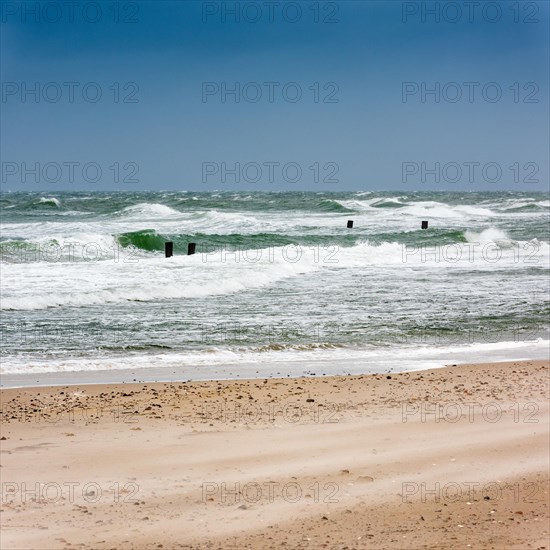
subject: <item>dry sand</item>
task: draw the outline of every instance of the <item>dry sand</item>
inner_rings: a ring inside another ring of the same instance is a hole
[[[2,390],[1,461],[1,549],[108,548],[330,548],[416,549],[425,548],[549,549],[549,365],[548,360],[463,366],[400,374],[267,380],[80,386]]]

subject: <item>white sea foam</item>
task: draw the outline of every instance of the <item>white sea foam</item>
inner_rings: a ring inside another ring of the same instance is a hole
[[[5,310],[33,310],[64,306],[84,306],[131,301],[149,301],[190,298],[228,294],[268,286],[284,278],[295,277],[319,268],[320,264],[315,259],[313,251],[303,250],[300,260],[296,262],[289,261],[291,250],[285,257],[282,247],[271,250],[248,251],[238,262],[235,255],[218,253],[175,256],[169,259],[159,257],[137,258],[133,256],[123,257],[117,261],[89,262],[85,270],[77,263],[50,263],[6,264],[2,265],[3,293],[1,308]]]
[[[480,232],[470,231],[466,231],[465,234],[466,239],[468,242],[487,243],[491,242],[500,243],[508,243],[512,241],[506,232],[500,229],[494,227],[490,227]]]
[[[41,262],[2,264],[2,282],[3,296],[1,308],[5,310],[32,310],[66,306],[84,306],[131,301],[150,301],[204,297],[235,293],[271,286],[285,278],[297,277],[321,270],[340,270],[348,268],[371,270],[375,277],[397,277],[410,268],[453,270],[462,269],[492,270],[497,267],[522,268],[523,257],[529,255],[529,262],[544,266],[549,262],[550,248],[547,243],[537,243],[524,250],[525,242],[519,242],[516,249],[502,247],[496,264],[494,250],[490,255],[481,250],[471,251],[467,245],[457,244],[451,246],[452,250],[427,248],[403,245],[395,242],[373,243],[366,241],[351,247],[310,247],[292,246],[230,252],[222,250],[191,256],[177,256],[167,259],[160,254],[122,252],[107,261],[95,257],[96,246],[73,249],[73,254],[86,249],[88,256],[77,262],[53,261],[50,256]],[[468,241],[482,243],[495,242],[501,245],[508,239],[507,234],[493,227],[480,233],[473,233],[468,236]],[[103,236],[87,235],[89,241],[94,244]],[[105,249],[112,245],[112,240],[104,238]],[[71,241],[61,241],[66,245]]]
[[[124,208],[119,214],[128,215],[134,217],[138,217],[143,220],[146,220],[151,218],[181,216],[182,213],[166,205],[154,203],[141,203]]]
[[[258,348],[227,349],[214,347],[195,352],[174,352],[85,357],[72,357],[31,361],[13,357],[3,362],[0,372],[4,375],[30,373],[40,374],[47,373],[110,371],[124,370],[143,371],[150,369],[175,369],[180,379],[191,378],[195,379],[253,377],[260,375],[277,376],[293,370],[303,375],[312,371],[316,374],[356,374],[360,373],[417,370],[442,367],[451,363],[531,359],[548,359],[550,341],[539,338],[529,342],[509,341],[438,346],[392,347],[390,354],[386,348],[363,347],[319,347],[312,349],[305,349],[298,346],[288,346],[281,350],[262,351]]]
[[[378,198],[366,200],[338,200],[337,202],[346,208],[360,212],[369,212],[371,215],[376,213],[381,216],[385,216],[404,215],[418,217],[426,217],[448,219],[457,218],[461,219],[493,217],[498,214],[489,208],[487,208],[471,205],[450,205],[435,201],[421,201],[405,202],[406,197],[392,197],[388,198]],[[389,203],[399,205],[399,208],[380,208],[379,205]]]
[[[412,216],[421,217],[444,218],[442,219],[453,218],[483,218],[497,215],[489,209],[470,205],[449,205],[431,201],[423,201],[421,202],[412,203],[405,208],[405,213]]]
[[[61,203],[60,200],[54,197],[41,197],[38,202],[38,203],[43,204],[52,204],[58,207],[60,207]]]

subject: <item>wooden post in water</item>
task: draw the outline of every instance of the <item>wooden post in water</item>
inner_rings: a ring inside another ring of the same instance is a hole
[[[188,243],[188,255],[191,255],[195,254],[196,244],[197,243]]]
[[[352,220],[348,220],[347,223],[347,228],[353,228],[354,221]]]
[[[421,224],[421,229],[428,229],[428,221],[422,221]]]
[[[165,257],[167,258],[173,256],[173,242],[165,242]]]

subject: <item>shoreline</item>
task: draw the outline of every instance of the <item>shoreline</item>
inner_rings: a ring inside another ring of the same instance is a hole
[[[161,383],[148,383],[2,389],[2,441],[2,539],[9,548],[63,549],[230,548],[355,548],[359,549],[476,548],[548,548],[549,484],[549,361],[512,362],[453,366],[414,372],[352,376]]]
[[[114,368],[108,369],[37,372],[16,374],[10,373],[0,373],[0,389],[108,384],[159,383],[219,380],[243,380],[287,378],[345,376],[352,376],[406,372],[419,372],[454,365],[504,362],[509,361],[528,361],[549,360],[548,346],[550,341],[542,341],[530,345],[528,350],[522,348],[510,349],[507,342],[497,344],[503,348],[487,349],[480,359],[480,349],[443,350],[425,358],[421,352],[414,360],[406,357],[401,351],[396,358],[390,353],[385,352],[383,361],[380,356],[363,358],[343,358],[291,361],[243,362],[232,363],[183,365],[167,364],[161,367]]]

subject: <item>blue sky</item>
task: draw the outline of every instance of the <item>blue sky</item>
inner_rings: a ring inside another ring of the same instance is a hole
[[[2,2],[1,63],[1,128],[2,188],[6,190],[89,190],[94,189],[249,190],[549,190],[549,27],[548,2],[403,2],[399,1],[291,2],[200,2],[186,1],[128,2],[79,2],[72,13],[65,2],[34,3]],[[222,96],[221,90],[239,88],[238,103],[232,93]]]

